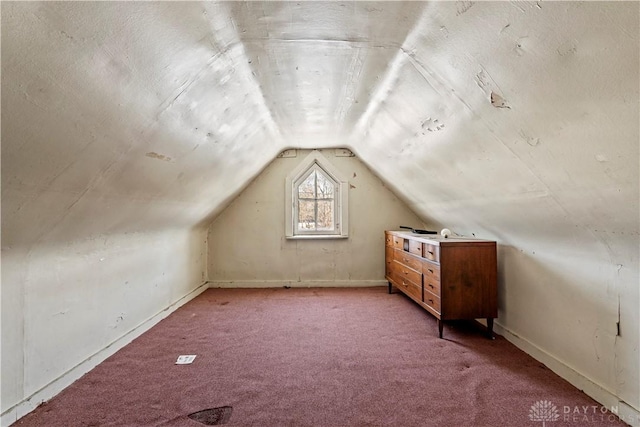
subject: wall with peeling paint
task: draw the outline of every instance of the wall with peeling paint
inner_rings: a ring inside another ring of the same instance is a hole
[[[375,286],[386,285],[384,277],[384,230],[404,225],[420,228],[424,226],[421,220],[355,157],[336,156],[336,149],[319,150],[331,164],[349,180],[349,239],[289,240],[285,238],[285,179],[307,157],[311,150],[288,150],[287,156],[276,158],[211,224],[208,235],[208,264],[209,278],[212,287],[252,287]]]
[[[604,404],[617,404],[633,415],[640,412],[639,169],[639,2],[294,2],[2,2],[2,353],[18,373],[7,372],[3,358],[2,410],[58,376],[85,355],[106,347],[124,328],[109,329],[125,307],[131,325],[197,287],[208,262],[215,267],[210,277],[224,277],[218,261],[190,259],[206,249],[204,229],[286,148],[347,147],[428,225],[446,226],[460,234],[497,239],[500,249],[500,311],[497,326],[503,334]],[[58,345],[40,332],[47,315],[76,341]],[[104,311],[87,311],[82,306],[109,293]],[[53,364],[32,356],[39,347],[64,360]],[[102,327],[101,337],[86,336],[76,323]],[[40,297],[49,282],[61,290],[50,302]],[[133,299],[121,279],[138,284]],[[74,312],[74,329],[64,326]],[[162,289],[158,295],[150,286],[156,282]],[[249,188],[238,203],[254,193]],[[65,300],[74,304],[67,314]]]

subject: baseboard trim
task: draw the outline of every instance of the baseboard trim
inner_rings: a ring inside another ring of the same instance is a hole
[[[640,427],[640,411],[621,400],[613,393],[589,378],[547,352],[525,338],[507,328],[498,322],[495,322],[494,329],[496,333],[502,336],[517,347],[545,365],[555,373],[592,398],[611,411],[617,414],[622,421],[634,427]]]
[[[199,286],[154,315],[92,355],[23,400],[4,411],[0,416],[0,426],[4,427],[9,426],[32,411],[42,403],[49,400],[99,364],[148,330],[177,309],[193,299],[209,288],[209,282],[203,282]]]
[[[368,287],[387,286],[387,280],[319,280],[301,281],[279,280],[249,280],[245,281],[210,281],[209,283],[211,288],[279,288],[283,287],[300,288],[327,287]]]

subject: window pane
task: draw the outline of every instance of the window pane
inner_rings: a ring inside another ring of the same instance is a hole
[[[326,231],[334,229],[334,205],[333,200],[319,200],[317,203],[317,216],[317,229]]]
[[[315,202],[311,201],[299,200],[298,205],[298,229],[308,231],[312,230],[316,230],[315,211]]]
[[[320,172],[316,172],[317,174],[317,195],[318,199],[329,199],[333,198],[334,192],[334,185],[332,181],[327,178],[324,174]]]
[[[315,192],[314,192],[316,172],[314,171],[299,185],[298,190],[298,198],[304,198],[311,199],[315,198]]]

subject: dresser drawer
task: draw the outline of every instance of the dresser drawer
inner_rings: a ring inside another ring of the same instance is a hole
[[[409,281],[413,283],[417,286],[422,286],[422,276],[420,272],[411,269],[398,262],[397,260],[394,260],[392,268],[396,275],[397,280],[402,281]]]
[[[424,304],[427,305],[439,313],[441,312],[441,308],[440,299],[439,297],[426,290],[424,292]]]
[[[427,259],[435,262],[439,262],[439,248],[437,245],[433,245],[425,243],[424,245],[423,252],[423,257]]]
[[[419,302],[422,301],[422,288],[418,286],[411,282],[404,280],[400,280],[396,285],[396,287],[405,293],[409,295]]]
[[[404,239],[396,236],[394,236],[392,237],[393,241],[393,244],[394,248],[398,249],[403,250],[404,243]]]
[[[423,243],[418,241],[413,240],[409,240],[409,252],[418,256],[422,257],[423,253]]]
[[[424,287],[425,291],[428,291],[434,294],[439,297],[441,295],[440,286],[441,286],[439,281],[434,281],[436,280],[428,279],[425,275],[424,280]]]
[[[430,280],[440,282],[440,265],[425,261],[422,264],[422,270],[425,280],[429,279]]]
[[[422,268],[422,260],[402,250],[396,249],[393,257],[393,259],[406,266],[410,267],[410,268],[419,272]]]

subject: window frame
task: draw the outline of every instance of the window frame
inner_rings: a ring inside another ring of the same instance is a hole
[[[285,238],[290,239],[331,239],[348,238],[348,182],[340,172],[317,150],[313,150],[287,177],[286,181],[285,226]],[[334,183],[334,229],[329,231],[325,230],[300,230],[297,225],[298,211],[298,187],[316,168]]]

